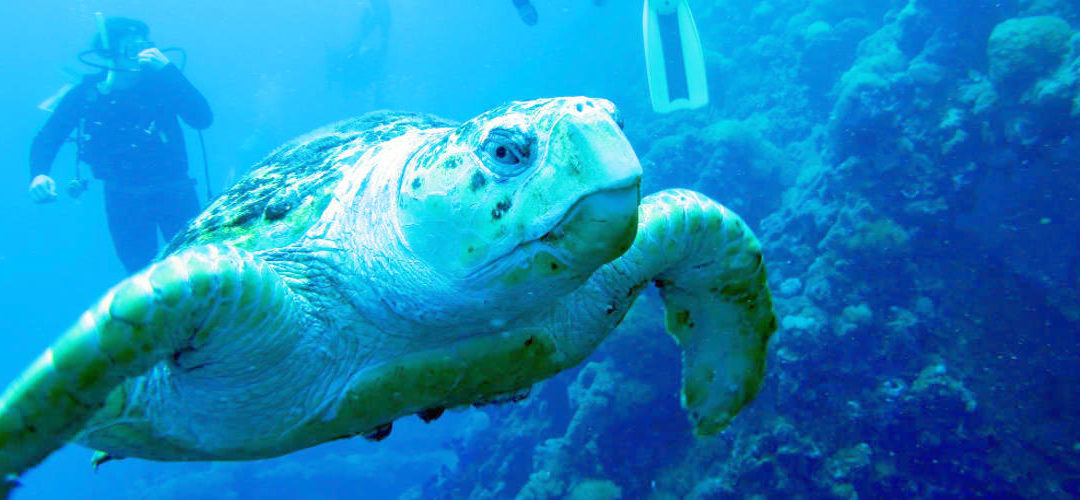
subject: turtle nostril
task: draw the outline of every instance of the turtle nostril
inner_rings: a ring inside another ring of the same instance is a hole
[[[613,121],[618,125],[620,129],[624,129],[625,126],[622,115],[617,107],[611,101],[605,100],[599,100],[598,103],[599,107],[607,112]]]
[[[576,104],[576,109],[578,113],[583,112],[583,106],[580,102]]]

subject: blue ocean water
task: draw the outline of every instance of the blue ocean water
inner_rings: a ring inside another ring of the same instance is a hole
[[[644,498],[1067,497],[1080,495],[1080,429],[1075,418],[1080,306],[1080,238],[1077,194],[1080,172],[1080,9],[1070,0],[691,1],[705,50],[711,102],[707,108],[661,115],[650,110],[642,46],[641,1],[535,1],[539,24],[522,24],[509,0],[393,0],[383,18],[372,14],[372,0],[188,2],[44,0],[0,5],[0,62],[7,91],[0,93],[3,170],[0,217],[6,235],[0,248],[0,329],[7,337],[0,359],[0,382],[9,383],[107,288],[126,276],[108,237],[100,182],[79,198],[38,206],[27,198],[29,143],[47,115],[36,106],[86,69],[75,58],[94,34],[93,12],[143,19],[158,45],[184,47],[186,76],[208,97],[216,122],[205,134],[210,186],[218,193],[277,145],[321,125],[377,109],[423,111],[462,121],[509,100],[568,95],[604,97],[618,104],[644,170],[644,192],[679,186],[702,191],[742,215],[762,240],[781,327],[770,345],[768,376],[757,400],[718,438],[694,439],[679,401],[680,352],[664,333],[658,297],[646,293],[625,323],[589,360],[539,386],[522,403],[449,413],[430,425],[403,418],[384,442],[339,441],[271,460],[235,463],[162,463],[128,459],[90,468],[90,450],[70,445],[27,474],[14,498]],[[66,145],[52,169],[61,186],[72,176],[73,153]],[[197,139],[188,134],[191,174],[205,187]]]

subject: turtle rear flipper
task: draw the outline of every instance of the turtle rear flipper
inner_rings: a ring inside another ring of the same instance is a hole
[[[11,492],[20,485],[14,473],[0,479],[0,499],[7,499]]]
[[[626,289],[626,279],[636,285],[650,280],[656,285],[665,303],[667,329],[683,351],[683,378],[682,403],[689,413],[696,435],[712,435],[723,429],[745,404],[755,397],[763,380],[768,339],[777,328],[759,242],[743,221],[735,214],[714,201],[694,191],[675,189],[653,194],[642,201],[637,236],[632,247],[606,269],[616,290]]]
[[[0,492],[10,489],[18,475],[39,463],[81,431],[86,422],[99,411],[122,411],[124,399],[108,397],[126,379],[141,375],[157,363],[178,353],[200,348],[222,326],[232,330],[258,325],[270,315],[279,314],[294,299],[278,275],[251,253],[225,246],[196,247],[165,259],[118,284],[39,357],[0,397],[0,477],[4,477]]]

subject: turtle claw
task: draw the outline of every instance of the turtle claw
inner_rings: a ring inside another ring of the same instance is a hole
[[[484,398],[474,402],[473,407],[480,408],[485,406],[512,403],[516,403],[522,401],[528,397],[531,391],[531,387],[513,392],[500,394]]]
[[[437,419],[442,415],[446,408],[440,407],[435,407],[418,412],[417,414],[422,421],[426,423],[429,423]]]
[[[6,474],[0,484],[0,499],[7,499],[10,492],[21,485],[16,474]]]
[[[120,459],[120,457],[116,457],[111,455],[106,452],[100,450],[95,452],[91,459],[91,464],[94,469],[95,473],[98,471],[99,466],[107,462]]]
[[[384,439],[390,435],[392,428],[392,423],[387,423],[379,426],[372,432],[364,436],[366,440],[375,441],[380,441]]]

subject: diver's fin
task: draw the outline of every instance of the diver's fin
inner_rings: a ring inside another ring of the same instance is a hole
[[[643,28],[646,64],[652,106],[656,112],[665,113],[676,110],[697,108],[708,104],[708,92],[705,70],[704,54],[700,40],[690,9],[685,0],[646,0],[643,15]]]
[[[57,91],[57,92],[43,101],[38,105],[38,109],[51,113],[53,112],[60,101],[75,85],[71,84],[66,84]]]

